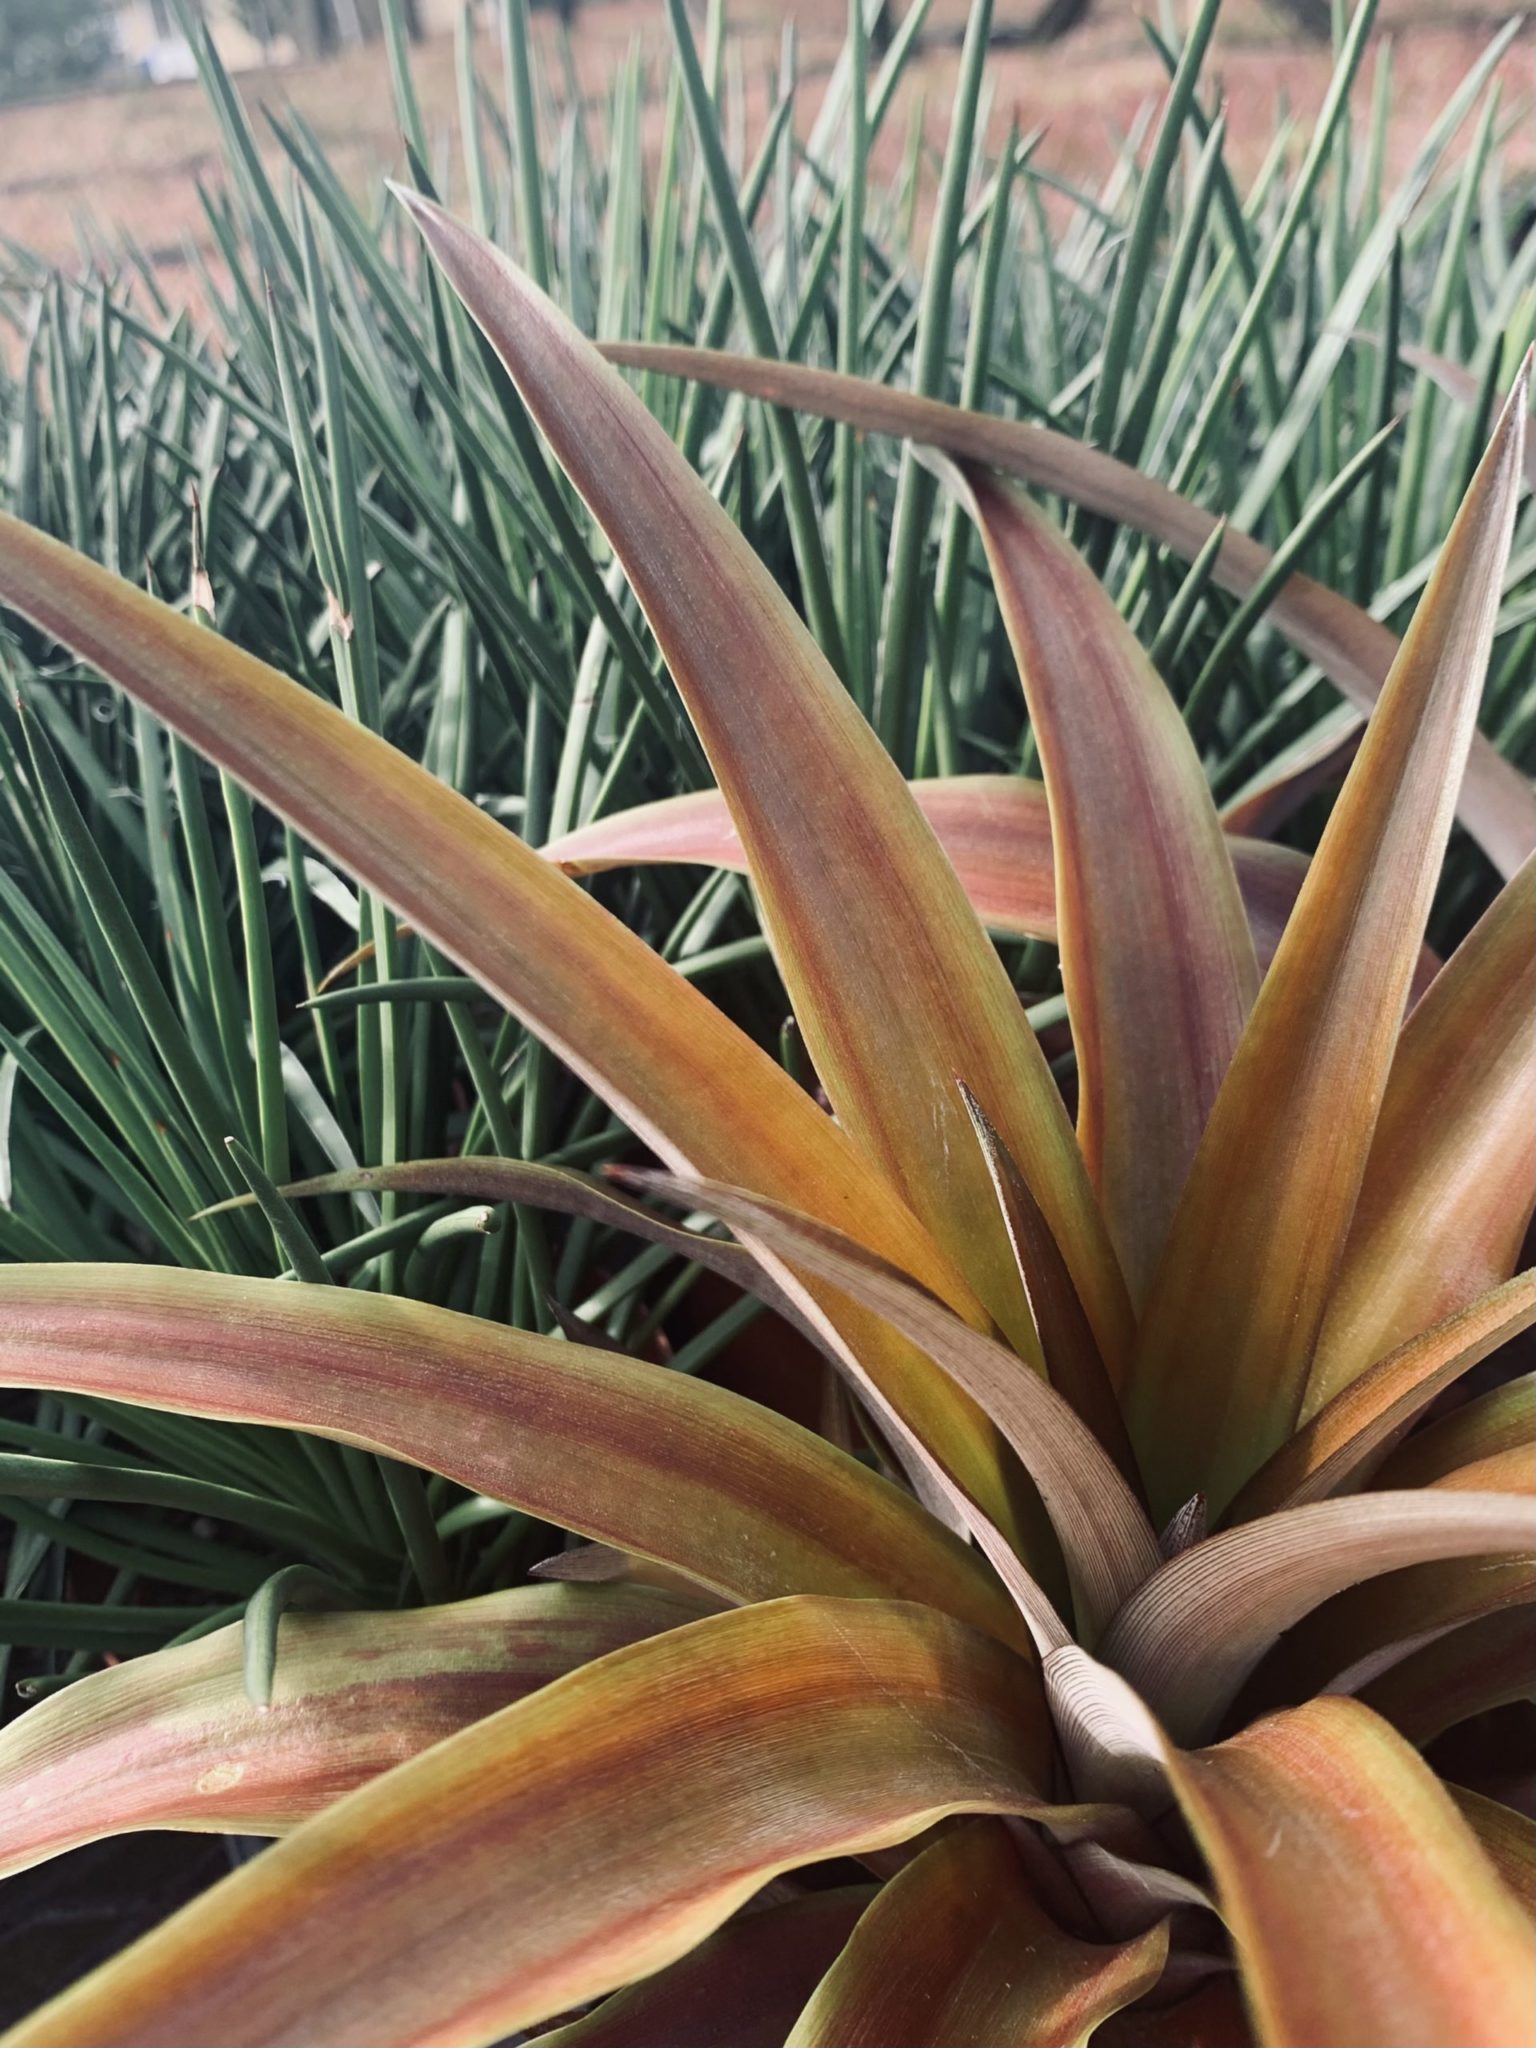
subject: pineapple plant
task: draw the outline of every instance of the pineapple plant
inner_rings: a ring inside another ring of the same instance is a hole
[[[1445,1729],[1528,1690],[1530,1381],[1504,1378],[1426,1426],[1430,1405],[1536,1320],[1536,1274],[1516,1271],[1536,1192],[1531,1028],[1536,802],[1475,729],[1523,482],[1529,364],[1518,377],[1400,642],[1341,596],[1292,578],[1271,614],[1370,714],[1314,854],[1268,857],[1221,818],[1180,708],[1094,573],[1099,518],[1150,531],[1251,592],[1270,558],[1110,456],[980,413],[785,364],[611,350],[656,378],[680,369],[914,443],[979,537],[1029,713],[1042,787],[913,783],[674,438],[522,269],[415,190],[402,202],[612,554],[649,625],[717,786],[530,846],[382,736],[365,700],[337,706],[181,612],[17,519],[0,524],[0,599],[274,812],[379,906],[373,961],[407,928],[523,1023],[646,1148],[604,1178],[510,1157],[417,1161],[284,1182],[251,1160],[249,1201],[286,1247],[289,1279],[150,1264],[17,1262],[0,1269],[0,1379],[57,1398],[286,1429],[444,1477],[580,1537],[545,1582],[390,1614],[279,1611],[90,1676],[32,1707],[0,1740],[0,1858],[10,1870],[104,1833],[163,1825],[274,1834],[275,1845],[10,2035],[17,2044],[429,2041],[624,2041],[1488,2043],[1524,2038],[1534,2001],[1530,1823],[1488,1795],[1443,1782],[1422,1754]],[[299,1215],[305,1199],[412,1188],[550,1207],[693,1250],[817,1345],[835,1375],[823,1433],[728,1389],[590,1344],[400,1297],[333,1286]],[[685,858],[745,871],[817,1085],[804,1085],[566,873]],[[1053,1066],[987,931],[1001,891],[1016,932],[1059,945],[1070,1052]],[[1426,924],[1457,814],[1507,879],[1449,958],[1425,957]],[[407,1473],[388,1482],[430,1576],[430,1511]],[[1085,507],[1068,540],[1018,479]]]

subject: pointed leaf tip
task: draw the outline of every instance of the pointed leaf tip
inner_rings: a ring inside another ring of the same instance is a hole
[[[1197,751],[1178,706],[1085,559],[1015,487],[975,464],[943,465],[944,473],[979,529],[1037,740],[1049,805],[1061,960],[1080,1075],[1078,1134],[1134,1302],[1143,1300],[1202,1134],[1257,992],[1258,968],[1232,859]]]
[[[607,536],[663,653],[738,829],[768,934],[819,1077],[843,1127],[948,1253],[989,1313],[1027,1354],[1035,1339],[988,1180],[948,1077],[961,1069],[986,1097],[1050,1221],[1107,1359],[1128,1350],[1130,1312],[1115,1257],[1058,1090],[1001,963],[900,773],[760,559],[638,397],[512,262],[449,215],[414,208],[449,281],[499,357],[557,460]]]
[[[1218,1513],[1295,1427],[1355,1212],[1399,1040],[1404,1010],[1470,747],[1499,604],[1520,484],[1525,417],[1510,404],[1467,491],[1366,731],[1208,1122],[1146,1307],[1126,1410],[1156,1511],[1166,1514],[1202,1486]]]

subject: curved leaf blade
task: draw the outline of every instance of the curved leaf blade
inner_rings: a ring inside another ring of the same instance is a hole
[[[347,1194],[393,1192],[456,1196],[475,1201],[521,1204],[584,1218],[658,1244],[773,1303],[778,1312],[794,1320],[799,1314],[745,1246],[712,1238],[665,1220],[577,1171],[514,1158],[460,1154],[446,1157],[344,1169],[284,1185],[278,1192],[291,1199]],[[203,1213],[249,1205],[255,1197],[235,1197]]]
[[[1315,1411],[1375,1358],[1500,1282],[1514,1269],[1536,1199],[1536,896],[1535,858],[1509,882],[1409,1015],[1395,1054],[1340,1270],[1311,1369],[1304,1413]]]
[[[1531,1448],[1536,1429],[1536,1373],[1526,1373],[1477,1395],[1428,1424],[1395,1449],[1374,1479],[1382,1487],[1437,1487],[1469,1484],[1469,1474],[1495,1461],[1509,1461],[1514,1468],[1507,1483],[1511,1490],[1527,1491],[1536,1480],[1536,1455]]]
[[[1255,1686],[1265,1685],[1263,1706],[1289,1702],[1321,1692],[1353,1693],[1424,1645],[1456,1628],[1491,1614],[1536,1602],[1536,1556],[1482,1557],[1416,1565],[1356,1585],[1330,1599],[1289,1634],[1281,1656],[1271,1658],[1256,1676]]]
[[[1516,1700],[1536,1698],[1536,1634],[1528,1613],[1517,1606],[1486,1615],[1444,1635],[1407,1656],[1361,1690],[1359,1697],[1420,1749],[1462,1720]]]
[[[1240,1493],[1230,1509],[1231,1520],[1242,1521],[1338,1493],[1447,1386],[1536,1321],[1536,1269],[1522,1273],[1400,1347],[1343,1388],[1277,1451]]]
[[[732,1611],[619,1651],[454,1736],[326,1810],[14,2031],[12,2048],[84,2048],[199,2039],[244,2048],[302,2038],[309,2048],[344,2048],[356,2042],[487,2044],[673,1962],[783,1869],[900,1843],[953,1811],[1052,1813],[1036,1792],[1048,1762],[1048,1729],[1026,1665],[995,1642],[927,1610],[888,1603],[793,1599]],[[412,1883],[380,1886],[379,1871],[407,1867]]]
[[[406,1613],[285,1613],[270,1707],[252,1706],[242,1682],[242,1624],[103,1670],[42,1701],[0,1732],[0,1876],[104,1836],[148,1828],[269,1835],[285,1833],[345,1794],[452,1733],[627,1643],[700,1618],[699,1600],[649,1587],[538,1585]]]
[[[987,1165],[1014,1250],[1045,1360],[1048,1380],[1071,1406],[1141,1500],[1140,1479],[1115,1392],[1057,1246],[1025,1180],[981,1106],[963,1082],[958,1085]]]
[[[719,1183],[678,1182],[659,1175],[628,1176],[714,1214],[761,1238],[886,1319],[955,1378],[997,1426],[1035,1482],[1059,1538],[1073,1584],[1080,1630],[1093,1637],[1161,1564],[1156,1537],[1137,1498],[1114,1462],[1065,1399],[1000,1344],[963,1324],[939,1304],[836,1232]]]
[[[976,469],[945,466],[980,531],[1006,629],[1015,654],[1043,767],[1054,849],[1061,964],[1079,1071],[1078,1136],[1132,1295],[1138,1305],[1148,1288],[1203,1131],[1258,990],[1258,968],[1228,846],[1196,750],[1178,708],[1118,611],[1077,551],[1016,491]]]
[[[407,1459],[581,1534],[672,1566],[730,1599],[754,1600],[797,1591],[924,1598],[1012,1637],[1018,1628],[1005,1599],[970,1552],[905,1495],[807,1431],[723,1389],[591,1348],[535,1336],[403,1299],[158,1268],[75,1265],[0,1268],[0,1383],[79,1393],[227,1419],[283,1424]]]
[[[498,354],[564,468],[607,535],[659,642],[731,809],[761,902],[764,922],[814,1064],[842,1123],[908,1202],[1022,1351],[1034,1338],[990,1188],[951,1085],[959,1071],[1006,1117],[1002,1133],[1036,1188],[1106,1355],[1124,1356],[1130,1318],[1115,1260],[1057,1089],[998,958],[891,759],[750,546],[639,399],[516,266],[438,207],[401,192],[440,267]]]
[[[1094,2038],[1098,2048],[1255,2048],[1234,1976],[1225,1973],[1206,1976],[1192,1993],[1167,2005],[1140,2005],[1107,2021]]]
[[[968,775],[913,781],[907,786],[954,868],[977,915],[989,930],[1004,935],[1057,941],[1058,927],[1050,818],[1043,784],[1021,776]],[[746,855],[721,792],[713,789],[665,799],[602,817],[545,845],[543,855],[574,875],[598,873],[617,866],[673,863],[706,865],[747,873]],[[1229,846],[1261,967],[1271,958],[1306,872],[1306,857],[1294,849],[1234,836]]]
[[[1527,2034],[1536,1993],[1536,1957],[1530,1927],[1447,1793],[1402,1738],[1357,1702],[1326,1697],[1258,1724],[1212,1750],[1169,1757],[1179,1800],[1211,1867],[1261,2041],[1269,2048],[1357,2048],[1361,2042],[1456,2044],[1456,2048],[1503,2048]]]
[[[1527,1913],[1536,1919],[1536,1821],[1494,1800],[1462,1786],[1446,1783],[1445,1788],[1503,1881]]]
[[[1491,641],[1519,486],[1526,380],[1523,373],[1446,543],[1329,822],[1202,1139],[1141,1323],[1126,1410],[1156,1514],[1171,1514],[1200,1489],[1218,1512],[1294,1428],[1362,1180],[1452,815]]]
[[[1178,1740],[1196,1739],[1207,1731],[1261,1657],[1281,1634],[1326,1599],[1361,1580],[1431,1560],[1486,1556],[1536,1549],[1536,1502],[1500,1493],[1399,1492],[1355,1496],[1294,1509],[1218,1534],[1173,1559],[1126,1604],[1112,1625],[1098,1653],[1144,1697]]]
[[[990,466],[1151,536],[1193,563],[1220,523],[1213,515],[1101,450],[1033,423],[1005,420],[822,369],[668,344],[607,342],[601,350],[616,365],[691,379],[851,424],[863,430],[929,444],[958,459]],[[1306,576],[1292,574],[1271,601],[1267,617],[1362,710],[1371,710],[1399,650],[1393,634],[1344,597]],[[1536,793],[1483,736],[1474,738],[1457,814],[1503,875],[1510,876],[1536,849]],[[1247,596],[1269,572],[1271,551],[1227,524],[1213,568],[1213,581],[1238,597]]]
[[[939,1839],[887,1884],[860,1921],[788,2036],[785,2048],[953,2048],[953,2043],[1011,2043],[1023,2048],[1081,2048],[1101,2021],[1152,1988],[1163,1970],[1168,1944],[1166,1921],[1129,1942],[1099,1945],[1075,1939],[1058,1926],[1038,1900],[1005,1828],[997,1821],[976,1821]]]

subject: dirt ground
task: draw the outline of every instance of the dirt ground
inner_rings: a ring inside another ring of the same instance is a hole
[[[186,244],[208,245],[195,185],[221,176],[214,126],[195,84],[140,88],[0,111],[0,233],[64,265],[77,260],[80,233],[127,227],[160,265],[173,298],[191,282],[184,269]],[[1015,110],[1023,128],[1048,127],[1037,161],[1071,179],[1100,178],[1142,108],[1165,81],[1128,0],[1099,0],[1086,24],[1052,47],[1008,47],[1008,34],[1034,13],[1037,0],[998,0],[991,70],[991,122],[999,133]],[[1329,70],[1326,52],[1298,44],[1285,16],[1254,0],[1229,0],[1209,72],[1227,99],[1233,153],[1241,169],[1257,168],[1282,107],[1306,120],[1320,103]],[[240,86],[252,108],[292,103],[316,130],[346,179],[359,191],[399,163],[385,61],[377,47],[316,66],[244,74]],[[1499,17],[1441,0],[1383,0],[1375,47],[1356,95],[1363,110],[1384,43],[1393,43],[1392,154],[1401,162],[1436,109],[1494,32]],[[746,120],[750,129],[762,120],[787,14],[795,19],[805,125],[840,43],[844,8],[834,0],[734,0],[730,18],[743,39]],[[576,19],[575,45],[582,92],[593,104],[637,39],[646,52],[653,120],[668,58],[664,18],[656,0],[585,0]],[[915,99],[922,95],[926,138],[940,144],[956,71],[965,0],[936,0],[922,52],[881,143],[887,167],[899,156]],[[1536,34],[1527,31],[1502,62],[1508,161],[1536,170]],[[415,72],[427,117],[448,161],[456,98],[452,39],[438,38],[415,51]],[[477,62],[491,92],[499,92],[500,56],[487,29],[477,42]],[[539,16],[537,34],[550,38],[550,18]]]

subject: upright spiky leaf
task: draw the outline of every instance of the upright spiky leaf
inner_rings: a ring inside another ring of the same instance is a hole
[[[1411,1013],[1395,1054],[1338,1280],[1309,1376],[1305,1412],[1312,1413],[1386,1352],[1505,1279],[1518,1258],[1536,1193],[1536,863],[1535,856],[1505,887]]]
[[[1011,1149],[1030,1175],[1107,1356],[1122,1357],[1129,1327],[1123,1286],[1056,1087],[996,955],[895,766],[750,547],[637,398],[515,265],[439,209],[402,194],[448,277],[502,358],[560,460],[609,536],[658,638],[732,810],[797,1017],[839,1119],[907,1198],[1022,1350],[1034,1350],[1034,1335],[986,1175],[951,1083],[959,1072],[987,1099]]]
[[[1078,1136],[1135,1302],[1145,1295],[1203,1131],[1258,989],[1257,965],[1228,846],[1198,756],[1176,705],[1119,613],[1078,553],[1018,493],[971,467],[958,476],[984,541],[1002,613],[1018,662],[1045,779],[1054,849],[1059,945],[1080,1077]]]
[[[1520,481],[1527,379],[1522,374],[1397,658],[1213,1111],[1147,1305],[1131,1381],[1128,1417],[1156,1510],[1171,1514],[1198,1489],[1219,1509],[1293,1427],[1353,1213],[1456,800],[1491,640]]]

